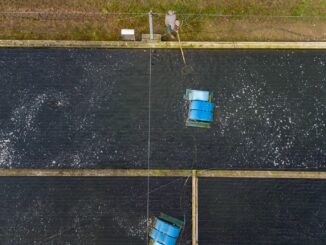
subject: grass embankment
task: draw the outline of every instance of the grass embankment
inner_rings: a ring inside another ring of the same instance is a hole
[[[276,0],[272,1],[246,0],[158,0],[113,0],[109,1],[105,0],[53,0],[49,1],[39,0],[5,0],[0,3],[0,39],[50,39],[73,40],[119,40],[119,33],[121,28],[135,28],[138,40],[141,33],[148,33],[148,21],[146,13],[151,9],[156,13],[161,13],[154,17],[154,28],[156,33],[165,33],[164,18],[164,13],[171,8],[176,11],[179,19],[183,21],[182,31],[182,40],[213,41],[264,41],[268,40],[281,41],[321,41],[326,40],[326,0]],[[296,16],[294,17],[279,17],[281,16]],[[131,13],[129,14],[118,14],[116,13]],[[193,13],[199,15],[187,15]]]

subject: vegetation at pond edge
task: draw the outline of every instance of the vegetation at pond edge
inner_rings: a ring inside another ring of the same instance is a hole
[[[164,15],[168,9],[175,10],[179,19],[182,20],[181,34],[182,40],[207,41],[312,41],[321,41],[326,40],[326,0],[266,0],[262,1],[254,0],[164,0],[160,1],[154,0],[73,0],[69,1],[59,0],[46,1],[42,0],[3,0],[0,4],[0,39],[50,39],[73,40],[120,40],[120,28],[135,28],[137,40],[142,33],[148,33],[148,18],[146,13],[152,9],[154,13],[159,13],[154,18],[154,29],[156,33],[165,34]]]

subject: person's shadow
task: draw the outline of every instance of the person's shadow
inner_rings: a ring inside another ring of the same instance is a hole
[[[172,35],[174,34],[168,35],[170,34],[164,34],[163,36],[162,34],[161,41],[176,41],[176,39],[171,37],[171,35]]]

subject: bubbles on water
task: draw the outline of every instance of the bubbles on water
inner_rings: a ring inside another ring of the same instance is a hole
[[[37,118],[39,113],[44,105],[49,101],[55,101],[51,104],[61,107],[65,107],[68,103],[65,97],[62,93],[58,93],[50,91],[33,96],[31,96],[29,90],[23,90],[21,93],[21,97],[17,98],[17,102],[14,107],[8,120],[7,128],[3,128],[0,134],[0,165],[6,167],[12,167],[12,165],[18,166],[20,159],[23,154],[25,149],[20,147],[19,151],[15,149],[17,144],[21,145],[21,143],[25,144],[29,143],[31,137],[35,137],[39,131],[39,127],[37,122]]]
[[[74,156],[73,154],[73,166],[79,166],[81,162],[81,158],[80,158],[79,154],[75,154]]]
[[[306,153],[298,162],[295,154],[297,154],[297,142],[304,136],[304,142],[323,133],[325,128],[325,118],[321,109],[326,107],[324,102],[319,100],[320,96],[310,96],[309,100],[315,100],[314,105],[315,113],[310,112],[306,115],[296,112],[306,107],[303,103],[303,98],[293,97],[292,91],[286,87],[274,90],[272,86],[267,83],[257,79],[257,75],[250,73],[247,80],[240,79],[232,85],[233,92],[226,96],[222,94],[223,100],[223,104],[220,111],[220,135],[235,140],[239,145],[233,149],[230,161],[246,167],[253,165],[257,166],[258,161],[262,167],[269,163],[276,167],[287,166],[306,166],[306,160],[313,156]],[[304,84],[297,86],[304,97],[314,84],[310,81],[305,81]],[[299,68],[304,73],[307,69],[300,63]],[[308,121],[311,125],[310,128],[303,127]],[[322,154],[322,151],[316,149],[317,154]],[[315,123],[311,120],[314,115]],[[324,89],[322,84],[319,89]]]
[[[132,219],[128,216],[122,212],[120,210],[119,216],[115,216],[113,219],[116,224],[127,233],[127,236],[132,237],[137,237],[141,239],[142,241],[146,237],[147,221],[146,217],[143,217],[137,220]]]
[[[11,142],[9,138],[7,139],[0,139],[0,167],[10,167],[13,162],[15,151],[14,147],[13,147]]]
[[[34,98],[30,100],[30,101],[25,98],[24,97],[21,101],[21,105],[20,105],[13,111],[13,115],[11,119],[14,123],[17,129],[25,131],[36,131],[37,129],[34,124],[34,120],[41,107],[44,103],[48,95],[44,94],[39,94],[41,95],[38,95]]]

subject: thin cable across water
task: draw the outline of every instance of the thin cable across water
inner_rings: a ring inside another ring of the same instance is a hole
[[[150,167],[150,161],[151,141],[151,93],[152,73],[152,50],[150,47],[149,52],[149,78],[148,97],[148,131],[147,158],[147,219],[146,221],[148,226],[149,220],[149,211],[150,191],[150,171],[149,173]],[[146,240],[148,245],[148,237],[149,239],[148,228],[147,230],[147,235]]]

